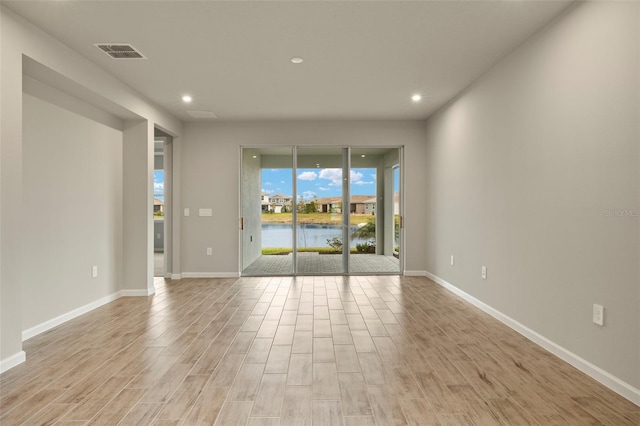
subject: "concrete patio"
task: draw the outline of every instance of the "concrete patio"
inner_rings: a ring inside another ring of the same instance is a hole
[[[316,252],[303,252],[297,254],[298,264],[298,273],[307,274],[342,274],[342,254],[320,254]],[[350,273],[378,273],[387,274],[391,273],[400,274],[399,260],[392,256],[385,256],[373,254],[351,254],[350,259]],[[276,275],[291,275],[293,271],[293,257],[291,253],[287,255],[266,255],[261,256],[244,270],[242,275],[247,276]]]

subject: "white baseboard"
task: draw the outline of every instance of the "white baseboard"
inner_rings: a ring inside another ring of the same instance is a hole
[[[181,280],[182,278],[182,274],[171,274],[169,278],[173,280]]]
[[[22,340],[24,341],[44,332],[61,324],[108,303],[121,297],[121,292],[117,292],[110,295],[106,296],[80,307],[49,320],[23,331],[22,334]]]
[[[155,289],[144,290],[130,289],[132,290],[125,289],[104,297],[49,320],[23,331],[22,334],[22,342],[77,317],[115,300],[121,297],[146,297],[155,293]]]
[[[236,278],[240,277],[240,273],[236,272],[183,272],[181,275],[182,278]]]
[[[540,346],[599,382],[610,389],[636,404],[640,406],[640,390],[577,355],[513,319],[467,293],[437,276],[426,271],[426,277],[467,301]]]
[[[119,297],[146,297],[151,295],[155,293],[155,289],[150,289],[146,290],[140,289],[127,289],[119,291],[120,295]]]
[[[422,277],[426,275],[427,273],[426,271],[422,271],[418,270],[415,271],[411,270],[406,270],[404,273],[405,276],[420,276]]]
[[[26,354],[23,350],[13,355],[0,361],[0,374],[26,361]]]

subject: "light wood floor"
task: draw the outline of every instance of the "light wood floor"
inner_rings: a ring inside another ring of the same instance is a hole
[[[258,425],[454,425],[461,424],[490,425],[585,425],[589,424],[640,425],[640,409],[424,277],[363,277],[246,278],[226,280],[192,279],[171,282],[157,279],[157,294],[149,298],[122,298],[25,342],[27,362],[1,375],[0,425],[30,424],[175,425],[179,424]]]

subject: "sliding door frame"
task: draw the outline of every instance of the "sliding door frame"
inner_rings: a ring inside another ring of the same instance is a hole
[[[350,245],[349,241],[350,235],[350,205],[351,197],[350,192],[351,147],[344,147],[342,150],[342,229],[342,254],[343,274],[348,275],[350,272]],[[349,208],[344,208],[345,206],[349,206]]]
[[[298,270],[297,256],[298,252],[298,236],[297,234],[298,222],[297,202],[298,190],[297,186],[298,146],[292,146],[292,187],[293,191],[292,198],[292,249],[292,263],[293,261],[292,272],[293,276],[299,275]]]
[[[404,164],[404,146],[330,146],[336,148],[340,148],[342,153],[342,239],[343,243],[342,256],[342,273],[299,272],[297,261],[298,235],[297,226],[298,214],[297,209],[298,187],[297,181],[298,159],[298,148],[311,148],[316,146],[296,145],[241,145],[239,152],[240,173],[239,186],[239,211],[240,215],[239,238],[240,245],[238,251],[240,276],[243,271],[243,218],[244,214],[243,197],[243,150],[248,149],[291,148],[292,156],[292,239],[291,243],[292,251],[292,271],[285,276],[312,276],[335,275],[353,276],[364,275],[404,275],[406,253],[404,233],[404,183],[405,179]],[[351,169],[351,148],[385,148],[398,150],[399,184],[399,271],[393,273],[379,272],[350,272],[350,233],[351,219],[350,215],[351,187],[350,177]]]

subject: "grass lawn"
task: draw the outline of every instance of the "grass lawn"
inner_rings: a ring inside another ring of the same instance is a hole
[[[298,248],[297,252],[317,252],[321,254],[341,254],[341,251],[337,251],[330,247],[308,247],[306,248]],[[267,247],[262,249],[262,255],[286,255],[292,252],[292,248]],[[351,248],[350,253],[357,253],[357,250],[355,248]]]
[[[314,213],[298,213],[297,217],[298,223],[315,224],[341,224],[342,218],[342,214],[336,213],[323,213],[318,212]],[[292,213],[262,213],[262,223],[292,223]],[[350,220],[352,225],[356,225],[367,222],[371,215],[359,214],[350,214]]]

